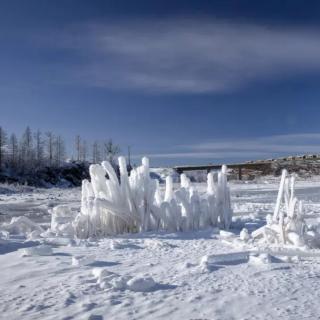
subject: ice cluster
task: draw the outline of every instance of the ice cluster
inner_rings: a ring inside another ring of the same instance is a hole
[[[78,238],[101,237],[129,232],[139,232],[155,230],[182,231],[196,230],[210,226],[219,226],[227,230],[231,223],[232,213],[229,188],[227,182],[227,169],[224,165],[220,173],[209,172],[207,179],[207,192],[205,196],[200,196],[196,189],[191,185],[189,178],[184,174],[181,175],[181,186],[174,191],[172,177],[167,176],[164,196],[161,192],[158,181],[150,178],[149,161],[146,157],[142,159],[142,165],[132,170],[128,177],[126,162],[124,157],[119,157],[120,179],[119,179],[110,163],[105,161],[100,164],[90,165],[91,182],[83,180],[82,187],[81,211],[76,217],[73,223],[75,234]]]
[[[269,215],[266,218],[267,224],[261,228],[254,231],[251,236],[252,236],[253,240],[271,245],[285,246],[289,246],[305,248],[319,247],[320,235],[317,229],[313,230],[312,227],[308,226],[305,219],[305,215],[302,201],[298,201],[295,195],[295,175],[289,176],[287,170],[283,170],[278,194],[273,216]]]

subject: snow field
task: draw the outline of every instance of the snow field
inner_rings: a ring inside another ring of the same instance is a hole
[[[40,223],[42,231],[30,228],[31,224],[23,219],[27,228],[9,228],[0,232],[0,274],[0,315],[6,319],[179,319],[280,319],[317,319],[320,313],[319,298],[320,253],[318,249],[287,243],[268,242],[263,238],[253,240],[251,233],[265,225],[267,214],[273,214],[279,185],[272,182],[263,185],[231,184],[231,197],[235,214],[230,231],[210,227],[199,230],[187,230],[183,232],[154,230],[108,237],[100,240],[91,238],[82,240],[70,238],[63,229],[47,230],[51,216],[44,216]],[[35,190],[31,196],[13,194],[4,196],[5,203],[0,201],[0,210],[8,214],[15,213],[12,208],[22,208],[26,211],[33,207],[52,209],[52,204],[66,204],[74,208],[74,199],[80,199],[80,191],[75,189],[73,194],[67,189],[65,195],[59,190],[50,191],[46,194]],[[319,223],[320,209],[320,184],[316,182],[301,181],[294,193],[297,198],[305,200],[303,218],[307,226],[306,234],[315,235],[316,231],[311,227]],[[200,196],[206,196],[208,184],[196,185]],[[279,210],[286,214],[286,203],[283,199]],[[39,251],[38,247],[48,247],[52,250]],[[30,249],[28,255],[22,255],[25,249]],[[32,218],[37,213],[32,210]],[[71,221],[61,221],[62,225]]]

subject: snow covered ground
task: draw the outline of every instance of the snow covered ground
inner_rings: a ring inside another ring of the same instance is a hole
[[[216,319],[319,319],[320,311],[319,301],[320,295],[320,251],[314,251],[313,257],[290,258],[282,254],[270,256],[248,257],[246,248],[229,241],[228,234],[221,234],[216,230],[209,229],[205,231],[181,233],[148,233],[120,236],[97,241],[77,241],[64,238],[48,238],[40,240],[45,246],[39,247],[39,240],[35,237],[28,239],[17,235],[0,241],[0,315],[6,319]],[[52,189],[48,190],[20,187],[0,186],[0,222],[8,222],[14,216],[26,216],[47,229],[51,218],[48,210],[59,204],[68,204],[76,212],[80,206],[80,189]],[[272,178],[249,183],[230,182],[234,215],[232,232],[238,234],[244,226],[251,231],[263,225],[266,214],[272,213],[277,194],[279,179]],[[320,218],[320,178],[316,177],[311,180],[297,180],[296,193],[299,199],[304,200],[308,213]],[[205,192],[206,184],[196,186]],[[235,256],[234,252],[242,252]]]

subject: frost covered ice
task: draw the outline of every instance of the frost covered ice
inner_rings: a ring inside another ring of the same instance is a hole
[[[53,254],[53,251],[51,246],[47,245],[41,245],[37,246],[28,248],[25,248],[21,250],[21,256],[25,257],[26,256],[49,256]]]
[[[166,180],[166,185],[164,197],[161,193],[159,182],[150,178],[149,160],[143,157],[141,166],[131,171],[130,177],[128,176],[126,163],[124,157],[119,157],[120,181],[110,163],[105,161],[100,165],[90,165],[91,182],[84,180],[82,186],[81,212],[75,219],[73,224],[76,236],[80,238],[101,237],[130,232],[140,232],[153,230],[182,231],[197,230],[210,226],[220,226],[227,229],[231,226],[232,214],[230,192],[227,182],[227,169],[224,165],[220,173],[208,173],[207,192],[205,196],[201,197],[185,174],[181,174],[181,187],[174,191],[172,177],[168,176]]]
[[[22,234],[27,235],[32,232],[36,231],[40,233],[44,231],[42,227],[28,218],[24,216],[19,216],[21,217],[14,217],[12,218],[10,223],[5,223],[1,226],[2,228],[3,229],[11,234],[16,234],[20,235]]]
[[[273,225],[279,226],[279,218],[273,221],[274,205],[279,185],[277,178],[268,178],[266,183],[256,183],[230,182],[234,217],[230,230],[219,230],[225,224],[221,218],[223,211],[209,209],[210,193],[215,197],[210,208],[219,207],[217,200],[218,174],[212,173],[213,187],[210,183],[196,184],[183,175],[179,185],[168,178],[167,187],[157,186],[151,207],[167,202],[166,217],[159,219],[159,225],[154,224],[152,212],[149,227],[153,232],[144,232],[140,216],[131,232],[142,232],[117,235],[104,238],[74,239],[69,227],[77,227],[73,213],[80,211],[80,189],[62,190],[36,190],[29,196],[21,194],[0,196],[0,210],[7,222],[0,225],[0,261],[1,268],[0,287],[0,314],[7,319],[161,319],[244,319],[318,319],[320,311],[319,298],[320,251],[312,240],[317,238],[320,213],[320,180],[298,180],[294,196],[303,199],[302,216],[306,228],[302,235],[306,245],[301,247],[286,239],[285,243],[274,241],[267,242],[264,235],[252,239],[252,232],[265,225],[265,217],[269,213]],[[41,222],[42,230],[50,226],[49,231],[41,231],[37,225],[29,224],[23,219],[4,230],[3,226],[10,225],[10,213],[17,214],[18,210],[9,211],[10,201],[15,204],[19,203],[22,212],[32,219],[35,215],[29,215],[31,204],[37,210],[46,208],[45,220],[36,215],[36,222]],[[284,213],[284,227],[288,223],[285,196],[287,188],[285,185],[279,211]],[[190,194],[200,201],[200,212],[196,217],[190,203]],[[95,203],[95,197],[93,192],[89,202],[88,216],[92,214]],[[177,206],[179,223],[169,215],[173,206]],[[184,204],[175,193],[181,189],[188,195]],[[68,205],[52,211],[56,216],[47,214],[49,209],[58,204]],[[52,248],[48,250],[38,249],[40,242]],[[102,235],[107,233],[93,228],[92,234]],[[109,211],[109,207],[100,211],[103,217]],[[170,232],[181,227],[188,232]],[[295,207],[295,215],[299,210],[298,201]],[[28,252],[28,257],[21,257],[22,252]],[[117,188],[122,188],[122,183],[117,182]],[[72,258],[77,265],[72,266]]]
[[[73,237],[74,235],[74,231],[73,222],[76,214],[72,212],[69,206],[65,205],[59,205],[55,207],[50,211],[51,215],[51,231],[60,236],[68,236]]]
[[[83,266],[91,264],[95,261],[95,255],[81,255],[79,256],[73,256],[72,259],[72,265],[75,266]]]
[[[304,249],[311,248],[319,245],[320,235],[317,229],[318,227],[309,230],[305,219],[305,214],[302,201],[298,201],[295,195],[295,175],[289,176],[286,170],[283,170],[280,183],[278,194],[273,216],[267,215],[266,219],[267,223],[266,225],[252,232],[252,238],[256,241],[268,244],[272,244],[280,246],[291,246]]]

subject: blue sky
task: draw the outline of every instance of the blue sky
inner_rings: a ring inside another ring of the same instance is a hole
[[[125,150],[130,145],[135,158],[148,154],[153,165],[197,164],[229,162],[276,157],[289,154],[320,153],[320,5],[319,1],[129,1],[94,1],[1,0],[0,5],[0,124],[9,132],[21,133],[28,124],[34,129],[51,130],[65,137],[71,154],[74,137],[78,133],[89,141],[113,138]]]

